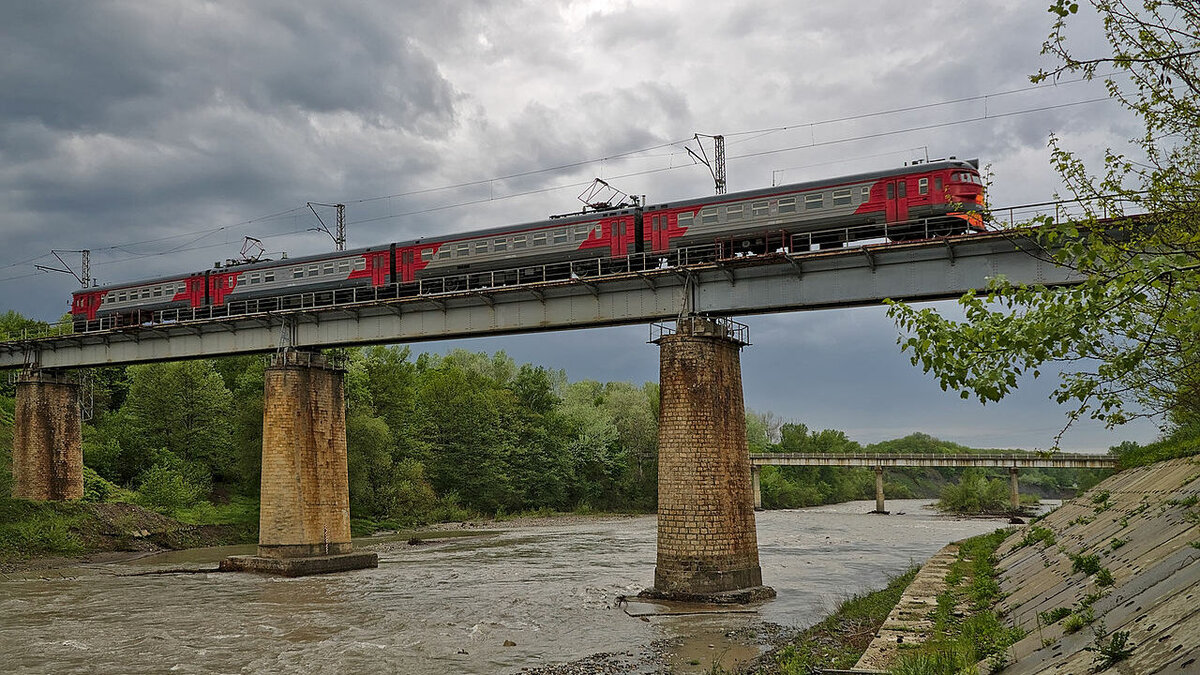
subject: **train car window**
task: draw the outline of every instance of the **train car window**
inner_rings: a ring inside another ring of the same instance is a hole
[[[744,212],[744,207],[740,204],[733,205],[726,206],[726,216],[727,220],[739,220],[743,218]]]
[[[833,191],[832,196],[832,204],[835,206],[846,206],[851,204],[851,190],[847,188]]]
[[[238,275],[237,279],[237,283],[238,285],[245,284],[246,282],[246,275],[247,274],[243,273]]]
[[[335,271],[335,267],[334,263],[330,262],[324,264],[323,267],[322,274],[331,274]]]
[[[925,178],[920,178],[918,182],[919,193],[922,195],[928,194],[929,188],[929,180],[926,176]]]
[[[886,189],[886,193],[887,199],[895,199],[895,192],[894,183],[888,183]]]
[[[751,206],[751,211],[753,216],[764,216],[769,214],[769,202],[765,201],[760,201],[758,202],[753,202]]]
[[[319,275],[319,265],[309,265],[307,272],[307,276],[311,277]]]
[[[269,271],[264,273],[263,278],[263,282],[266,283],[275,282],[275,275],[274,271]]]
[[[568,236],[568,232],[564,229],[558,229],[553,232],[553,243],[557,244],[566,243]]]
[[[794,213],[796,210],[796,200],[793,196],[788,198],[781,198],[778,202],[778,211],[781,213]]]
[[[582,241],[587,239],[591,231],[591,225],[579,225],[574,227],[574,239],[577,241]]]
[[[943,178],[940,176],[935,177],[935,189],[938,193],[942,192],[944,188],[943,183]]]
[[[700,210],[701,222],[705,225],[713,225],[718,223],[719,219],[717,210],[712,208]]]
[[[475,247],[475,252],[478,254],[483,254],[488,252],[489,248],[489,242],[486,240],[481,240],[476,242]]]
[[[898,181],[898,197],[906,197],[906,181]]]
[[[805,210],[818,209],[823,208],[823,199],[824,195],[820,192],[815,194],[809,194],[805,195]]]
[[[448,246],[443,245],[439,249],[437,253],[437,259],[440,260],[448,259],[451,255],[451,250]]]
[[[862,200],[865,202],[870,200],[870,186],[863,186],[861,189]]]
[[[152,296],[157,298],[158,297],[162,297],[163,293],[162,287],[156,287],[152,289]]]
[[[547,244],[547,234],[543,232],[541,233],[536,233],[532,235],[532,244],[535,246],[543,246]]]
[[[469,251],[470,247],[469,243],[460,243],[456,245],[455,253],[455,257],[465,257],[469,255]]]
[[[677,222],[680,227],[687,227],[691,225],[693,218],[694,214],[690,212],[682,212],[677,215]]]
[[[125,294],[126,293],[122,292],[116,294],[116,301],[119,302],[124,302],[125,300]]]
[[[426,248],[421,251],[421,259],[427,262],[433,259],[434,253],[433,249]]]
[[[249,283],[252,285],[260,283],[260,273],[252,273],[249,278]]]
[[[527,244],[527,235],[518,235],[513,237],[513,249],[521,249],[526,248]]]
[[[350,263],[348,260],[341,260],[337,262],[338,271],[344,273],[349,271]]]
[[[502,252],[507,250],[507,240],[502,238],[494,240],[493,250],[496,252]]]
[[[298,267],[292,269],[293,277],[294,279],[303,278],[304,274],[303,268]]]

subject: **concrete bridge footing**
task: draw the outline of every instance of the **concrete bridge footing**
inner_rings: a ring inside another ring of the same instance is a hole
[[[265,373],[265,385],[259,546],[257,556],[236,556],[222,561],[222,569],[271,573],[293,576],[375,567],[378,563],[375,553],[353,553],[351,542],[343,371],[333,367],[319,354],[288,350],[277,355]]]
[[[726,323],[695,316],[678,320],[676,332],[656,339],[660,349],[660,417],[658,441],[659,465],[657,552],[654,587],[642,596],[691,601],[744,603],[775,596],[774,590],[763,586],[758,554],[754,512],[755,503],[747,447],[739,351],[744,343],[730,334]]]
[[[78,382],[59,371],[25,369],[18,377],[16,388],[12,464],[13,481],[12,496],[16,498],[44,501],[62,501],[83,498],[82,432]]]

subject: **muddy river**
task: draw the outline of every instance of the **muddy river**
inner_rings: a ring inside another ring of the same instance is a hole
[[[955,519],[936,515],[919,500],[890,500],[891,516],[868,515],[873,501],[758,514],[758,536],[764,583],[775,588],[779,596],[751,612],[666,615],[696,608],[617,602],[618,596],[633,595],[652,582],[655,553],[655,517],[586,519],[517,528],[494,534],[411,545],[403,541],[364,540],[355,546],[380,553],[379,569],[297,579],[214,573],[145,575],[140,573],[169,568],[207,568],[229,553],[251,552],[253,548],[196,549],[118,563],[92,564],[34,574],[0,576],[0,663],[4,672],[164,672],[195,673],[276,672],[515,673],[611,651],[629,659],[626,669],[652,671],[667,663],[677,672],[704,672],[716,658],[728,664],[757,655],[756,639],[772,624],[803,627],[819,620],[845,596],[884,585],[888,577],[928,558],[948,542],[995,529],[1004,521]]]

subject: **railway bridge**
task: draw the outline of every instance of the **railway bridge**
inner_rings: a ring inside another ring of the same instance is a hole
[[[1073,271],[1054,265],[1026,231],[1014,230],[911,242],[866,244],[837,249],[790,251],[714,260],[690,250],[609,260],[570,279],[450,290],[444,282],[404,298],[396,289],[365,289],[335,303],[310,294],[291,299],[285,311],[258,311],[247,305],[239,313],[173,314],[144,325],[80,333],[29,335],[0,345],[0,368],[19,368],[14,439],[14,496],[33,499],[73,499],[82,496],[81,422],[73,368],[251,353],[274,353],[265,384],[259,555],[227,561],[229,568],[301,574],[375,565],[374,555],[351,551],[342,371],[317,352],[322,348],[673,321],[674,325],[656,324],[650,340],[660,347],[660,388],[658,550],[653,594],[674,598],[743,601],[774,593],[763,585],[758,562],[750,459],[747,454],[739,354],[750,336],[731,316],[878,304],[888,298],[911,301],[947,299],[985,288],[997,274],[1027,284],[1062,285],[1080,281]]]
[[[885,514],[883,475],[885,467],[975,467],[1008,468],[1010,477],[1010,505],[1014,512],[1020,508],[1018,472],[1022,468],[1083,468],[1114,469],[1118,466],[1114,457],[1066,453],[994,454],[951,454],[929,453],[886,454],[878,453],[758,453],[750,455],[751,476],[755,510],[762,510],[760,475],[762,466],[812,466],[873,467],[875,471],[875,489],[876,507],[874,513]]]

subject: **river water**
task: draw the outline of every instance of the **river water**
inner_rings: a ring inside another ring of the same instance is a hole
[[[196,549],[120,563],[91,564],[36,574],[0,576],[0,671],[23,673],[64,672],[162,672],[197,673],[282,672],[509,673],[577,659],[599,652],[645,653],[649,645],[670,638],[667,657],[676,672],[704,672],[717,657],[728,663],[754,656],[759,650],[744,636],[762,632],[765,623],[804,627],[819,620],[847,595],[884,586],[888,577],[928,558],[948,542],[996,529],[1004,521],[948,518],[934,514],[922,500],[890,500],[891,516],[868,515],[873,501],[756,514],[763,579],[779,595],[750,613],[662,616],[663,612],[693,609],[634,602],[619,606],[617,596],[635,594],[652,582],[655,554],[654,516],[579,520],[426,544],[365,540],[355,547],[380,553],[379,569],[296,579],[213,573],[128,576],[155,569],[212,566],[227,554],[252,552],[253,548]]]

